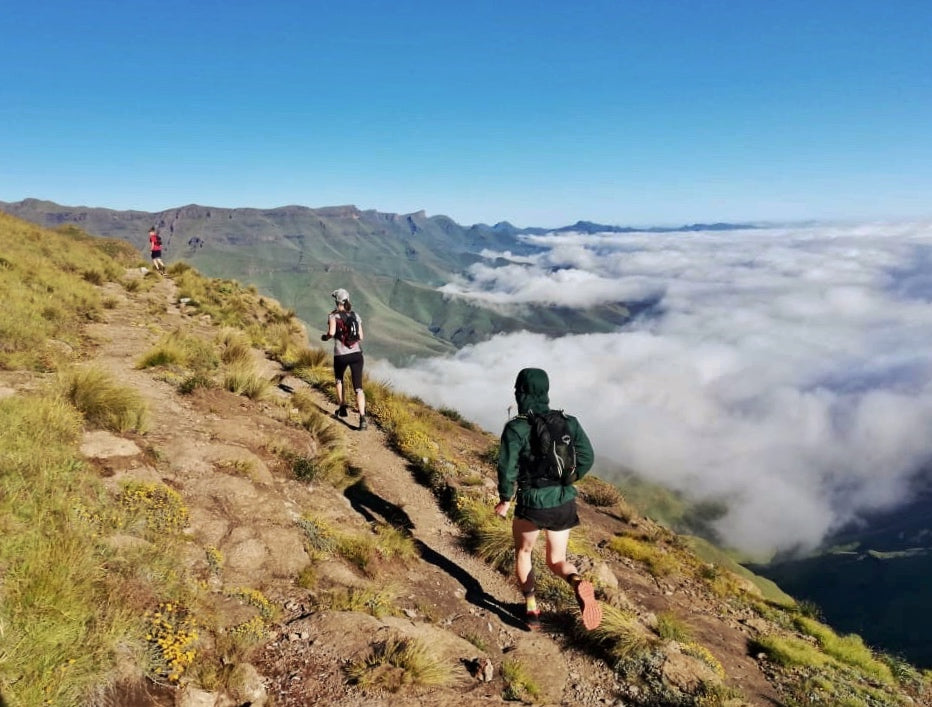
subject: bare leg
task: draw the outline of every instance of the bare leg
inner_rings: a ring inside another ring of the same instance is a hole
[[[365,416],[365,409],[366,401],[364,391],[361,387],[356,390],[356,396],[357,408],[360,416],[363,417]]]
[[[521,591],[526,597],[534,593],[535,585],[535,579],[532,560],[533,549],[540,531],[534,524],[529,521],[515,517],[513,521],[513,533],[516,556],[516,577]]]
[[[335,387],[338,406],[342,407],[344,405],[343,382],[340,378],[335,383]]]
[[[570,529],[559,531],[554,531],[550,530],[546,531],[546,560],[548,568],[556,575],[564,579],[568,579],[572,575],[578,574],[577,568],[566,560],[567,549]]]

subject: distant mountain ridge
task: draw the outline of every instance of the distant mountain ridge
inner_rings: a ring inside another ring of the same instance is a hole
[[[650,303],[613,302],[584,309],[530,305],[504,310],[490,309],[472,301],[438,293],[437,288],[482,259],[482,251],[509,251],[526,255],[540,249],[521,236],[555,232],[619,232],[622,228],[581,221],[558,229],[518,228],[507,222],[462,226],[446,216],[428,216],[422,211],[406,214],[361,210],[351,205],[314,208],[293,205],[271,209],[210,207],[193,204],[157,212],[64,206],[48,201],[27,199],[14,203],[0,202],[0,210],[46,227],[73,224],[94,235],[124,239],[144,253],[148,251],[147,232],[154,225],[162,232],[166,263],[182,258],[208,275],[250,283],[291,308],[308,324],[323,322],[331,304],[328,293],[339,286],[349,289],[361,314],[374,317],[379,326],[367,327],[367,352],[398,362],[410,357],[450,353],[467,344],[483,341],[497,334],[523,330],[551,335],[613,331],[629,320],[633,310],[649,307]]]
[[[414,356],[448,354],[467,344],[480,342],[500,333],[523,330],[551,335],[613,331],[629,320],[633,311],[651,307],[651,303],[615,302],[582,309],[530,305],[497,311],[471,301],[440,294],[437,288],[482,259],[482,251],[507,251],[524,255],[540,249],[521,236],[576,232],[590,234],[750,228],[745,224],[719,224],[643,229],[583,221],[553,229],[538,227],[519,228],[507,222],[464,226],[443,215],[427,216],[424,211],[404,214],[362,210],[352,205],[315,208],[293,205],[269,209],[212,207],[192,204],[156,212],[72,206],[32,198],[13,203],[0,201],[0,210],[46,227],[73,224],[94,235],[124,239],[145,254],[148,250],[147,231],[156,225],[163,237],[166,262],[184,259],[208,275],[249,283],[295,310],[308,325],[324,321],[331,304],[327,293],[340,286],[348,289],[362,314],[375,317],[379,326],[367,327],[367,352],[398,362]]]

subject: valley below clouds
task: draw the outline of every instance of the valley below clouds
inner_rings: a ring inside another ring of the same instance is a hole
[[[498,309],[537,304],[583,308],[611,302],[651,303],[616,333],[549,337],[524,332],[500,335],[447,357],[416,360],[410,366],[372,365],[372,374],[435,405],[451,407],[496,434],[513,411],[513,382],[518,369],[542,367],[551,375],[551,404],[577,416],[589,433],[601,463],[596,472],[625,467],[685,494],[690,500],[725,500],[729,510],[715,525],[727,543],[755,555],[815,547],[828,533],[873,511],[893,509],[911,498],[932,455],[932,223],[762,228],[732,231],[601,234],[551,234],[527,239],[540,250],[530,255],[492,254],[441,290]]]

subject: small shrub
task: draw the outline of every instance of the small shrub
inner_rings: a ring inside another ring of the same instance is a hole
[[[250,588],[237,588],[227,592],[228,596],[239,599],[258,610],[260,616],[264,621],[269,622],[275,618],[278,612],[276,607],[267,599],[261,591]]]
[[[331,553],[336,549],[335,532],[333,528],[323,521],[306,515],[298,519],[297,524],[304,530],[311,550],[327,553]]]
[[[120,495],[120,504],[127,514],[130,527],[140,523],[144,537],[161,539],[178,535],[188,524],[188,511],[177,491],[163,484],[131,481],[123,484]]]
[[[209,570],[212,575],[217,576],[221,574],[224,558],[222,552],[217,548],[213,546],[207,546],[205,549],[205,554]]]
[[[196,623],[187,608],[176,603],[164,602],[156,610],[145,612],[144,617],[146,623],[147,659],[146,672],[148,677],[156,682],[178,683],[185,671],[193,662],[196,656],[196,645],[198,638]]]

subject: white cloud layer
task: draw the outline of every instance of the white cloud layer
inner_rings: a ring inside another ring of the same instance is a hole
[[[462,350],[452,357],[423,360],[404,370],[381,364],[374,373],[434,404],[452,407],[496,433],[506,418],[518,369],[539,366],[551,374],[551,403],[578,416],[592,438],[597,454],[696,498],[726,498],[731,509],[717,527],[733,545],[756,552],[816,545],[829,531],[869,510],[892,508],[908,499],[916,470],[932,457],[932,223],[845,227],[781,228],[727,232],[552,235],[533,239],[546,250],[530,257],[492,254],[510,261],[506,265],[478,264],[444,291],[500,307],[536,303],[583,307],[609,302],[658,299],[652,316],[640,318],[616,333],[547,338],[529,333],[506,335]]]

